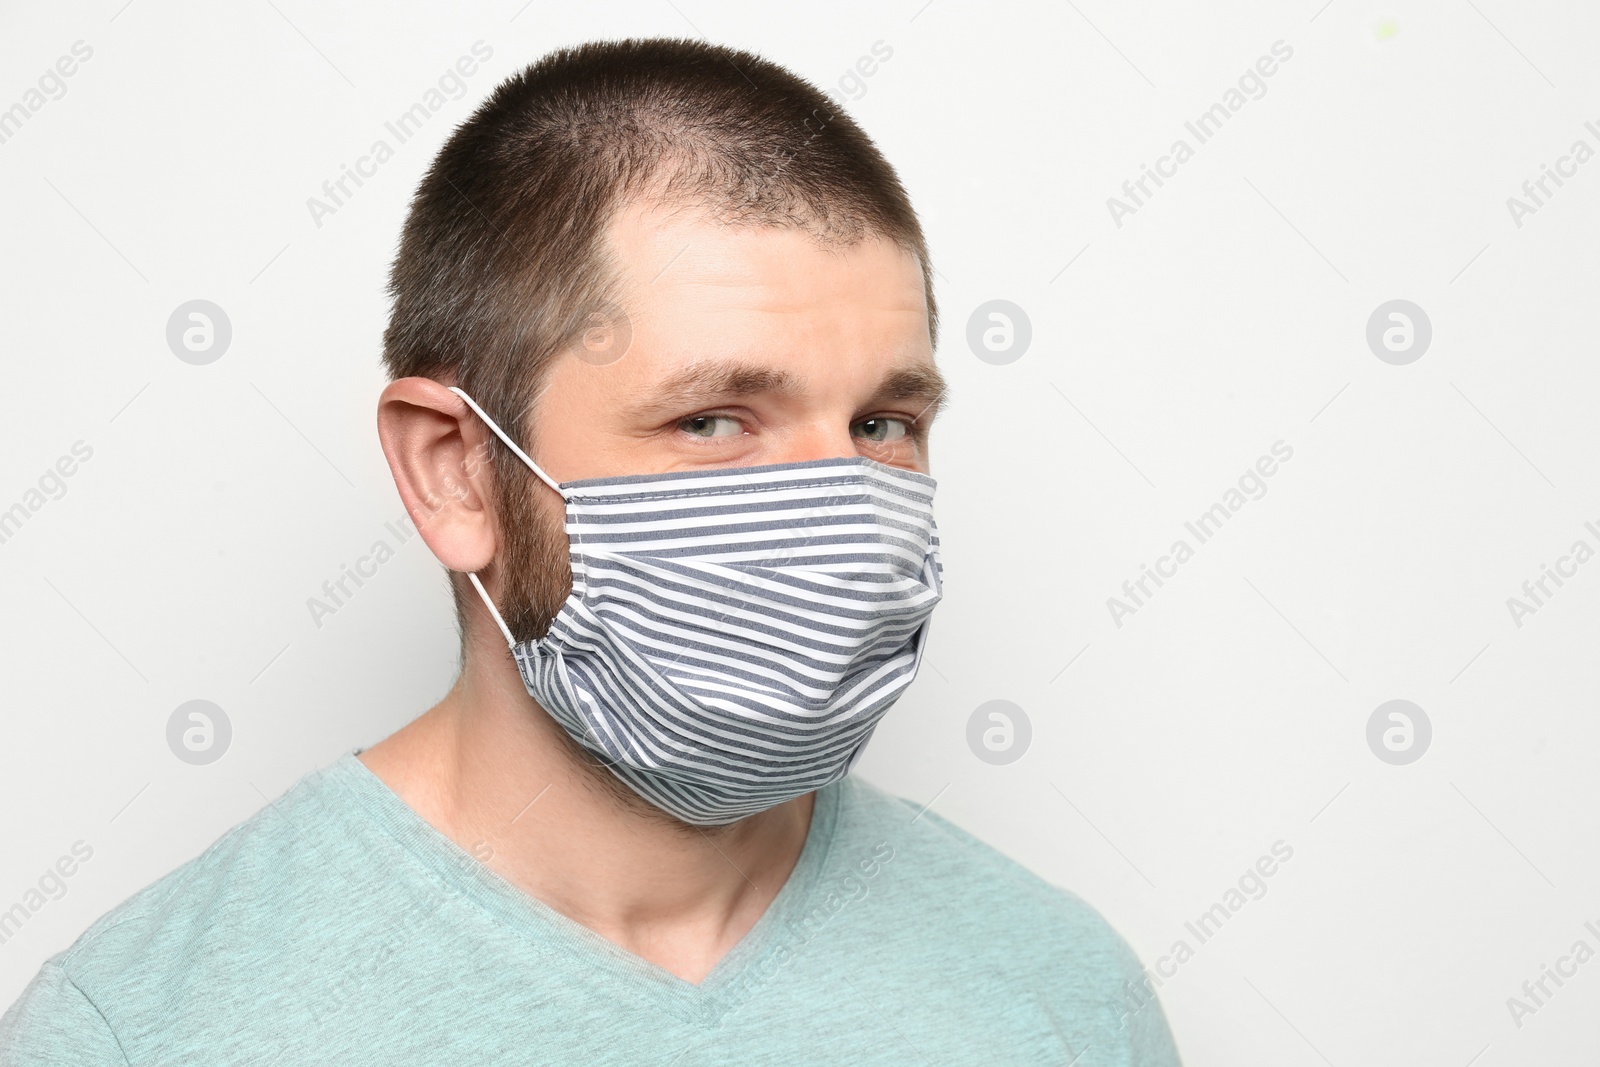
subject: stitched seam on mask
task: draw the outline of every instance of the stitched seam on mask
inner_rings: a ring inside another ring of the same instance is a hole
[[[765,492],[775,488],[788,489],[805,489],[836,486],[836,482],[825,481],[740,487],[712,488],[685,493],[669,490],[630,494],[595,496],[580,495],[576,491],[570,500],[601,504],[614,502],[631,503],[651,501],[685,501],[700,496],[715,496],[748,493]],[[892,483],[877,483],[883,488],[897,495],[915,499],[931,497],[931,490],[918,490]]]

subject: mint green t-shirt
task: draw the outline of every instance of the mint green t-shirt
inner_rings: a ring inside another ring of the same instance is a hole
[[[103,916],[68,949],[49,960],[0,1023],[0,1065],[383,1065],[658,1065],[662,1067],[973,1064],[1174,1067],[1179,1063],[1163,1012],[1127,943],[1085,901],[1038,878],[942,818],[852,777],[818,791],[811,827],[794,871],[761,919],[698,986],[632,954],[511,885],[422,819],[349,752],[219,839],[210,849]]]

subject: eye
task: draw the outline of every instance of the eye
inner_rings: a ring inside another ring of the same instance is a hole
[[[906,437],[909,432],[908,420],[886,417],[874,417],[857,423],[855,428],[859,431],[856,435],[875,443],[886,443]]]
[[[690,416],[679,421],[679,429],[691,435],[704,438],[710,438],[736,435],[743,432],[743,427],[735,418],[713,414]],[[719,432],[719,423],[723,427]]]

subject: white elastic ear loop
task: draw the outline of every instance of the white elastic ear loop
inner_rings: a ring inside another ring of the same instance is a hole
[[[448,389],[461,397],[495,434],[545,483],[564,497],[559,484],[548,475],[506,434],[471,397],[458,387],[453,386]]]
[[[469,406],[502,441],[516,455],[545,483],[564,497],[559,484],[551,478],[509,437],[501,429],[473,399],[460,388],[452,386],[448,388],[462,398]],[[468,573],[469,580],[480,596],[506,640],[509,647],[515,649],[516,641],[475,573]]]
[[[513,636],[475,573],[469,572],[468,576],[470,581],[482,599],[506,640],[509,647],[514,648],[516,643]]]

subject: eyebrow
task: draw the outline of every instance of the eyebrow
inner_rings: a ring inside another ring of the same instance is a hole
[[[719,398],[773,394],[788,398],[800,397],[804,392],[802,379],[790,371],[751,364],[718,360],[700,360],[678,371],[654,387],[650,398],[625,409],[624,414],[632,418],[647,418],[669,411],[709,405]],[[931,422],[948,401],[949,387],[946,380],[935,367],[925,363],[893,369],[873,390],[868,403],[875,404],[890,401],[910,401],[918,407],[917,419]]]

